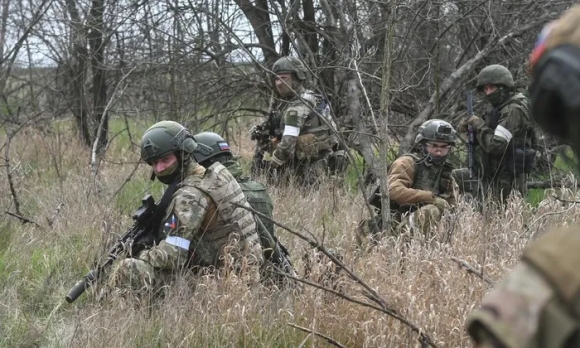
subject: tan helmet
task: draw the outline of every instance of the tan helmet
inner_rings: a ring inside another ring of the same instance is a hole
[[[280,74],[289,73],[293,74],[301,81],[305,81],[307,76],[307,70],[304,64],[299,59],[292,57],[282,57],[276,61],[273,65],[272,70],[275,74]]]

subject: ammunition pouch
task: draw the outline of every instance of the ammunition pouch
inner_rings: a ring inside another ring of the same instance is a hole
[[[321,157],[321,153],[332,149],[333,144],[327,132],[315,134],[317,133],[308,133],[300,135],[297,140],[295,153],[298,160],[315,160]]]
[[[536,150],[529,148],[514,148],[511,155],[506,162],[506,169],[516,174],[528,174],[532,172],[535,166]]]

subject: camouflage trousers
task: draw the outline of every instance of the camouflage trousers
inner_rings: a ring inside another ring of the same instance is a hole
[[[408,230],[412,232],[418,232],[429,236],[431,228],[441,220],[442,212],[434,204],[429,204],[423,206],[412,212],[402,215],[399,212],[395,211],[391,213],[391,230],[388,232],[392,235],[399,235]],[[367,220],[361,221],[357,227],[356,234],[357,241],[361,244],[369,235],[375,240],[375,236],[379,237],[383,229],[381,218],[379,214],[376,218],[374,226],[373,225],[372,220]]]
[[[275,184],[283,184],[285,185],[293,180],[299,186],[311,188],[317,188],[329,174],[329,159],[331,152],[326,153],[328,154],[324,154],[318,159],[293,160],[276,169],[275,180]]]
[[[492,179],[488,178],[477,178],[477,173],[475,179],[469,179],[469,169],[465,168],[452,170],[452,176],[459,187],[460,193],[469,193],[472,197],[476,198],[478,202],[492,201],[505,202],[515,188],[524,198],[527,194],[526,179],[526,174],[515,175],[508,172],[504,172],[496,176]]]
[[[399,235],[410,229],[411,233],[418,232],[425,236],[429,236],[433,227],[441,220],[442,213],[439,208],[432,204],[427,204],[404,216],[400,223],[395,228],[395,233]]]

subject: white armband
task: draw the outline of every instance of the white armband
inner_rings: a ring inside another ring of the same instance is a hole
[[[290,136],[298,137],[300,133],[300,129],[301,128],[292,126],[286,125],[285,126],[283,136],[287,135]]]
[[[173,246],[174,246],[187,250],[189,250],[190,245],[190,241],[184,238],[176,236],[168,236],[165,240],[165,242]]]
[[[504,127],[500,125],[498,125],[495,130],[494,135],[504,139],[509,143],[510,141],[513,137],[512,133],[507,129]]]

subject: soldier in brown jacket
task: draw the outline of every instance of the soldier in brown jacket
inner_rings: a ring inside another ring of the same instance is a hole
[[[453,145],[455,145],[456,133],[451,124],[443,120],[433,119],[425,122],[419,128],[412,151],[396,159],[390,166],[387,179],[389,187],[390,208],[393,213],[394,220],[398,222],[395,228],[395,233],[402,233],[407,227],[425,234],[429,233],[430,227],[439,221],[444,211],[450,208],[454,198],[451,174],[453,167],[446,159]],[[371,221],[362,221],[358,228],[359,241],[373,230]],[[377,186],[370,200],[371,205],[375,205],[380,190]],[[378,228],[382,229],[380,222]]]
[[[522,260],[508,276],[500,282],[483,298],[481,306],[470,315],[467,321],[467,329],[478,348],[563,348],[580,347],[580,252],[580,226],[575,226],[548,232],[531,243],[524,252]],[[576,155],[580,155],[580,6],[576,5],[565,13],[560,19],[548,25],[541,34],[530,59],[533,80],[530,90],[533,119],[546,131],[557,136],[565,143],[570,144]]]

